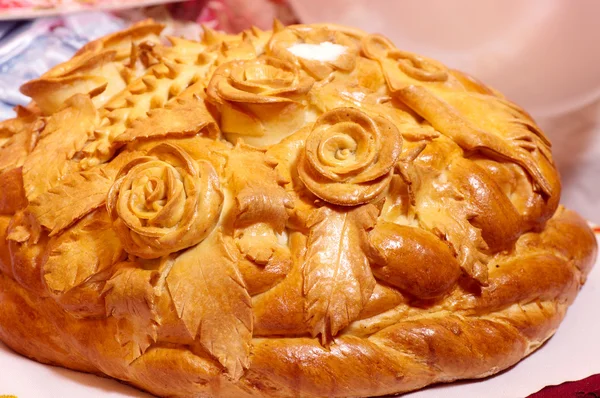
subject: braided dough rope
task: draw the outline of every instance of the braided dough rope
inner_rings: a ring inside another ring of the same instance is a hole
[[[573,212],[561,209],[541,235],[523,235],[518,244],[526,254],[499,264],[489,282],[499,287],[488,291],[483,300],[471,295],[467,299],[449,298],[438,309],[424,310],[398,308],[394,319],[366,323],[340,335],[328,349],[315,340],[305,337],[273,338],[256,336],[253,340],[250,369],[238,383],[231,383],[209,357],[195,356],[187,349],[170,345],[155,345],[130,365],[122,361],[126,349],[114,340],[118,323],[115,319],[86,320],[84,328],[51,299],[40,298],[28,292],[5,274],[1,278],[0,322],[3,326],[0,332],[3,341],[15,349],[41,362],[56,364],[87,372],[108,374],[159,395],[174,394],[181,397],[203,394],[219,394],[223,396],[370,396],[396,393],[419,388],[431,383],[466,378],[484,377],[509,367],[541,345],[557,328],[592,264],[594,236],[585,229],[585,222]],[[521,269],[532,275],[526,282],[519,281]],[[24,311],[37,322],[24,323],[21,315]],[[256,312],[265,311],[261,301],[254,303]],[[271,316],[282,319],[287,315],[280,312]],[[527,253],[530,246],[535,246],[534,253]],[[524,290],[518,285],[528,284]]]
[[[547,139],[525,112],[485,85],[436,61],[398,50],[385,38],[341,26],[322,24],[284,27],[276,22],[272,33],[251,29],[233,37],[206,29],[201,41],[159,37],[162,27],[149,21],[89,44],[71,60],[21,88],[34,100],[13,119],[0,123],[0,338],[13,349],[39,361],[113,377],[161,396],[264,396],[271,397],[374,396],[414,390],[432,383],[488,376],[509,367],[540,346],[557,328],[595,261],[597,247],[594,235],[580,216],[559,206],[560,184]],[[337,49],[337,58],[307,56],[294,46]]]

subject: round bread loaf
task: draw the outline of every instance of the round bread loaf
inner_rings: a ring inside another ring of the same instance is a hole
[[[274,25],[273,31],[250,30],[234,36],[206,29],[200,42],[161,36],[162,26],[149,20],[88,44],[71,59],[21,87],[32,103],[17,109],[18,117],[0,123],[0,339],[16,351],[41,362],[112,377],[163,397],[362,397],[401,393],[434,383],[489,376],[511,366],[536,349],[555,332],[594,263],[597,249],[593,233],[578,215],[559,206],[560,184],[548,140],[528,114],[491,88],[436,61],[398,49],[384,37],[336,25]]]

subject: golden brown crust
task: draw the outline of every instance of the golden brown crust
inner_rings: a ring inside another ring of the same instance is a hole
[[[127,351],[113,340],[117,329],[116,321],[87,320],[83,329],[80,320],[74,319],[51,299],[38,298],[27,292],[5,274],[1,280],[0,318],[2,339],[14,349],[38,360],[96,373],[106,373],[160,395],[189,396],[193,394],[218,394],[222,396],[372,396],[402,392],[421,387],[431,383],[466,378],[484,377],[509,367],[543,343],[556,329],[579,285],[579,274],[568,260],[555,257],[556,266],[547,273],[556,289],[545,296],[536,291],[544,282],[533,288],[525,287],[527,296],[516,300],[522,305],[513,307],[511,293],[490,291],[490,299],[500,302],[503,296],[511,298],[503,304],[485,308],[485,318],[469,311],[429,313],[425,310],[414,311],[408,320],[384,328],[367,336],[358,336],[348,333],[336,339],[328,348],[321,346],[317,340],[306,337],[272,338],[254,337],[249,369],[238,384],[231,383],[210,359],[192,354],[189,350],[172,346],[154,346],[129,366],[119,357]],[[556,217],[547,233],[552,234],[581,219],[570,211],[563,216]],[[498,269],[497,276],[491,273],[491,283],[505,284],[502,278],[511,278],[513,284],[518,281],[516,274],[502,274],[504,265]],[[25,328],[22,314],[39,321],[29,323]],[[541,246],[535,250],[546,253],[554,248]],[[535,262],[543,268],[542,258],[537,258]],[[373,369],[377,369],[377,378],[371,377]],[[564,243],[572,246],[572,240]],[[281,319],[286,313],[278,313]]]
[[[419,299],[428,299],[440,297],[454,286],[460,275],[460,267],[450,248],[432,233],[414,227],[404,226],[387,222],[382,222],[369,232],[369,243],[372,249],[370,261],[374,265],[373,273],[383,281]]]
[[[74,58],[21,88],[34,102],[0,127],[0,338],[13,349],[39,361],[113,377],[161,396],[285,397],[370,396],[401,393],[433,383],[488,376],[507,368],[540,346],[555,331],[596,260],[597,242],[584,219],[558,205],[561,186],[547,139],[528,114],[477,80],[430,59],[400,50],[384,37],[334,25],[274,26],[273,33],[251,29],[233,37],[207,29],[200,43],[172,37],[167,45],[158,38],[162,27],[150,20],[86,45]]]
[[[22,167],[18,167],[6,171],[0,174],[0,192],[2,192],[2,196],[0,198],[0,214],[13,214],[20,209],[24,208],[27,204],[27,200],[24,189],[23,184]]]

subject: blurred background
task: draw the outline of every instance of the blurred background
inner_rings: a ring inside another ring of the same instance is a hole
[[[497,89],[530,112],[554,142],[553,152],[563,179],[563,202],[596,223],[600,223],[600,136],[600,53],[597,47],[600,37],[600,27],[597,23],[600,7],[599,0],[274,0],[193,0],[174,2],[159,0],[0,0],[0,120],[13,117],[13,106],[28,103],[28,98],[19,93],[18,88],[24,82],[38,76],[50,67],[71,57],[77,49],[90,40],[125,27],[132,22],[151,17],[167,24],[168,33],[197,39],[201,33],[200,23],[234,34],[253,25],[269,30],[274,17],[285,23],[335,22],[385,34],[400,48],[436,58],[453,67],[469,73]]]

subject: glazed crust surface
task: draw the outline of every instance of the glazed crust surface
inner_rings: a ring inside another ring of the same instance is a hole
[[[149,20],[86,45],[74,58],[21,87],[33,101],[0,126],[0,339],[14,350],[38,361],[115,378],[160,396],[191,397],[363,397],[402,393],[434,383],[489,376],[509,367],[542,345],[556,330],[596,260],[596,237],[581,216],[559,205],[560,180],[552,159],[550,143],[528,114],[493,89],[434,60],[400,50],[382,36],[334,25],[275,26],[270,33],[252,29],[233,37],[206,29],[201,41],[161,36],[162,26]]]

